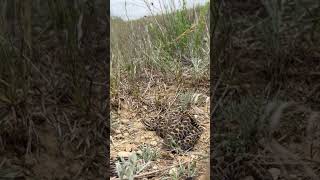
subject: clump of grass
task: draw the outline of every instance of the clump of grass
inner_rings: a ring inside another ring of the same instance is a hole
[[[301,39],[305,39],[308,36],[313,37],[316,28],[317,30],[318,21],[314,21],[318,16],[316,12],[318,7],[317,1],[302,2],[298,1],[281,1],[271,0],[269,1],[263,1],[264,8],[266,9],[267,15],[265,18],[260,20],[257,31],[262,40],[261,42],[266,51],[265,69],[267,70],[267,75],[274,85],[279,81],[283,81],[284,74],[288,68],[288,64],[293,57],[292,55],[298,43],[301,43]],[[317,43],[317,41],[311,38],[310,45],[313,43]]]
[[[185,92],[187,93],[183,93],[178,96],[180,101],[181,107],[184,110],[188,110],[186,109],[190,108],[194,101],[193,100],[193,93],[191,92]]]
[[[23,176],[23,174],[19,171],[14,169],[8,168],[2,168],[4,167],[0,168],[0,178],[3,179],[11,179],[22,178]]]
[[[170,138],[169,139],[165,145],[171,152],[178,154],[184,153],[184,152],[174,139]]]
[[[185,0],[182,0],[182,9],[173,11],[169,13],[169,9],[165,9],[166,13],[161,20],[155,16],[153,20],[155,20],[148,25],[148,31],[150,34],[150,38],[154,46],[154,49],[161,53],[163,58],[159,64],[166,63],[166,69],[170,68],[174,69],[178,69],[175,74],[177,75],[181,74],[182,68],[181,64],[188,64],[192,63],[196,69],[200,67],[190,59],[195,58],[195,59],[199,58],[207,61],[205,53],[208,52],[208,48],[206,43],[204,43],[204,39],[208,39],[208,32],[206,32],[206,15],[209,6],[208,3],[204,6],[198,7],[192,10],[187,9]]]
[[[137,155],[145,162],[147,162],[156,160],[159,156],[159,151],[147,145],[143,145],[139,147],[140,151],[141,152]]]
[[[182,112],[183,111],[187,110],[193,106],[197,105],[198,104],[203,104],[201,103],[205,102],[205,98],[199,94],[194,92],[188,91],[187,92],[181,93],[178,96],[179,104],[181,108]]]
[[[209,2],[205,5],[200,7],[196,7],[191,10],[187,8],[186,0],[182,0],[182,9],[178,10],[174,9],[174,7],[171,7],[164,10],[166,13],[162,19],[155,17],[153,22],[148,25],[148,29],[152,40],[154,42],[155,48],[162,49],[164,53],[173,57],[178,54],[178,56],[182,54],[187,56],[191,55],[190,51],[199,53],[199,49],[203,46],[203,41],[207,34],[205,33],[206,17],[206,13],[208,12]],[[169,12],[169,9],[174,10],[173,12]]]
[[[0,72],[0,107],[1,111],[0,136],[0,140],[4,145],[2,150],[4,150],[10,145],[15,147],[20,147],[22,146],[25,151],[19,153],[30,153],[32,145],[36,144],[36,133],[30,130],[33,128],[33,123],[30,117],[30,107],[32,103],[31,95],[30,90],[31,92],[31,62],[26,58],[22,58],[24,55],[11,44],[8,39],[0,35],[0,57],[1,61]],[[16,135],[18,131],[20,135]],[[19,141],[15,140],[19,138]]]
[[[266,101],[265,100],[253,97],[247,97],[240,99],[240,102],[231,102],[224,107],[219,111],[221,111],[217,117],[217,121],[227,121],[235,123],[235,127],[238,127],[238,134],[234,134],[231,136],[227,145],[232,149],[234,148],[239,149],[245,150],[252,146],[258,139],[260,134],[259,135],[259,130],[262,129],[261,126],[266,126],[266,122],[261,122],[260,119],[261,119]]]
[[[256,147],[258,140],[272,138],[273,131],[274,133],[277,125],[278,128],[280,121],[280,114],[282,114],[285,108],[292,104],[283,102],[279,99],[275,99],[269,100],[263,98],[251,97],[243,97],[237,102],[232,101],[220,110],[219,114],[216,118],[218,122],[227,121],[231,122],[230,128],[236,129],[235,133],[230,133],[224,144],[227,152],[236,153],[240,153],[249,152],[252,147]],[[220,127],[217,131],[225,131],[224,127]]]
[[[163,180],[167,179],[176,180],[182,179],[193,178],[197,176],[197,174],[196,161],[194,160],[185,164],[182,164],[180,161],[178,167],[176,167],[172,168],[169,172],[169,176],[164,177],[162,178]]]
[[[284,52],[281,43],[281,37],[283,30],[282,14],[283,12],[283,3],[278,3],[277,1],[273,0],[271,1],[265,1],[264,5],[267,10],[269,16],[265,19],[261,25],[261,30],[263,33],[261,34],[264,39],[264,46],[267,50],[269,55],[271,58],[266,61],[265,68],[270,70],[268,72],[270,77],[274,77],[276,78],[280,77],[284,67],[286,63],[285,64]],[[277,79],[272,79],[275,80],[279,80]]]
[[[134,179],[134,175],[138,174],[141,170],[143,170],[146,166],[141,165],[138,161],[138,158],[136,154],[134,152],[129,158],[128,160],[123,159],[125,158],[120,157],[120,161],[116,162],[116,168],[118,175],[119,178],[120,176],[120,179],[127,179],[132,180]]]
[[[191,71],[192,77],[193,77],[195,81],[199,81],[200,80],[204,77],[206,76],[207,69],[209,66],[209,61],[205,59],[197,58],[191,58],[192,66]]]
[[[126,160],[122,157],[120,157],[120,160],[116,162],[116,168],[118,175],[119,179],[126,179],[133,180],[135,175],[137,175],[148,168],[151,165],[152,161],[156,160],[157,157],[158,159],[158,151],[148,146],[142,146],[140,147],[140,151],[139,153],[135,152],[129,156],[128,160]]]

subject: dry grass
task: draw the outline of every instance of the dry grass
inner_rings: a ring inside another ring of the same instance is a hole
[[[260,154],[269,158],[268,162],[263,163],[269,170],[274,168],[280,171],[280,179],[319,179],[319,169],[317,168],[319,161],[317,144],[320,142],[316,130],[319,126],[319,94],[314,91],[319,83],[314,74],[318,73],[320,69],[317,59],[319,59],[319,39],[313,38],[319,35],[319,5],[314,1],[305,2],[298,4],[294,1],[284,1],[277,3],[279,1],[251,1],[241,3],[237,1],[226,1],[221,10],[220,22],[214,36],[214,40],[224,43],[216,44],[213,48],[222,51],[214,54],[214,66],[215,82],[213,116],[215,123],[213,140],[216,144],[212,158],[218,158],[219,154],[224,155],[230,154],[234,156],[241,156],[247,154],[253,155],[253,159]]]
[[[105,12],[100,0],[94,3],[75,1],[71,4],[66,1],[5,1],[0,1],[1,10],[0,55],[1,62],[0,69],[0,153],[0,179],[5,177],[26,179],[31,178],[45,179],[52,178],[63,179],[80,178],[99,178],[106,176],[105,167],[105,143],[107,138],[107,126],[105,118],[107,116],[105,88],[107,73],[106,50],[105,27],[106,19],[101,14]]]

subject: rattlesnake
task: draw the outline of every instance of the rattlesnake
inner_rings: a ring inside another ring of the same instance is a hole
[[[157,135],[164,139],[164,143],[166,147],[170,147],[169,145],[173,142],[183,150],[183,151],[192,150],[195,145],[199,139],[203,131],[203,129],[199,124],[192,116],[187,113],[171,112],[159,117],[153,118],[149,120],[144,119],[142,122],[145,126],[147,130],[156,131]]]

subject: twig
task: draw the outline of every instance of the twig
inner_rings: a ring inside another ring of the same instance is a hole
[[[219,106],[221,106],[221,104],[229,90],[230,90],[229,87],[230,86],[227,86],[224,91],[222,96],[218,101],[213,109],[211,113],[211,115],[214,115]]]
[[[180,88],[180,84],[179,84],[176,91],[174,99],[170,102],[169,101],[167,110],[171,109],[171,107],[176,100],[179,95]]]

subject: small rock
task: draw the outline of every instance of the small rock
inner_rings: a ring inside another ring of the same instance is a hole
[[[142,153],[141,149],[140,151],[139,149],[136,153],[139,155],[143,154]]]
[[[122,132],[118,129],[116,130],[115,131],[116,134],[120,134]]]
[[[126,138],[127,137],[129,136],[129,132],[128,134],[127,132],[123,134]]]
[[[117,156],[122,157],[128,157],[132,155],[132,153],[130,152],[121,151],[117,153]]]
[[[281,173],[280,169],[276,168],[272,168],[268,169],[268,170],[272,176],[274,180],[278,180]]]
[[[125,124],[129,124],[129,119],[122,119],[122,123]]]
[[[131,144],[127,144],[125,148],[126,151],[129,152],[130,152],[134,149],[135,149],[136,146],[135,145],[130,143]]]
[[[158,143],[155,141],[151,141],[150,144],[156,146]]]
[[[177,173],[177,169],[176,168],[172,168],[171,170],[170,168],[169,174],[172,175]]]

